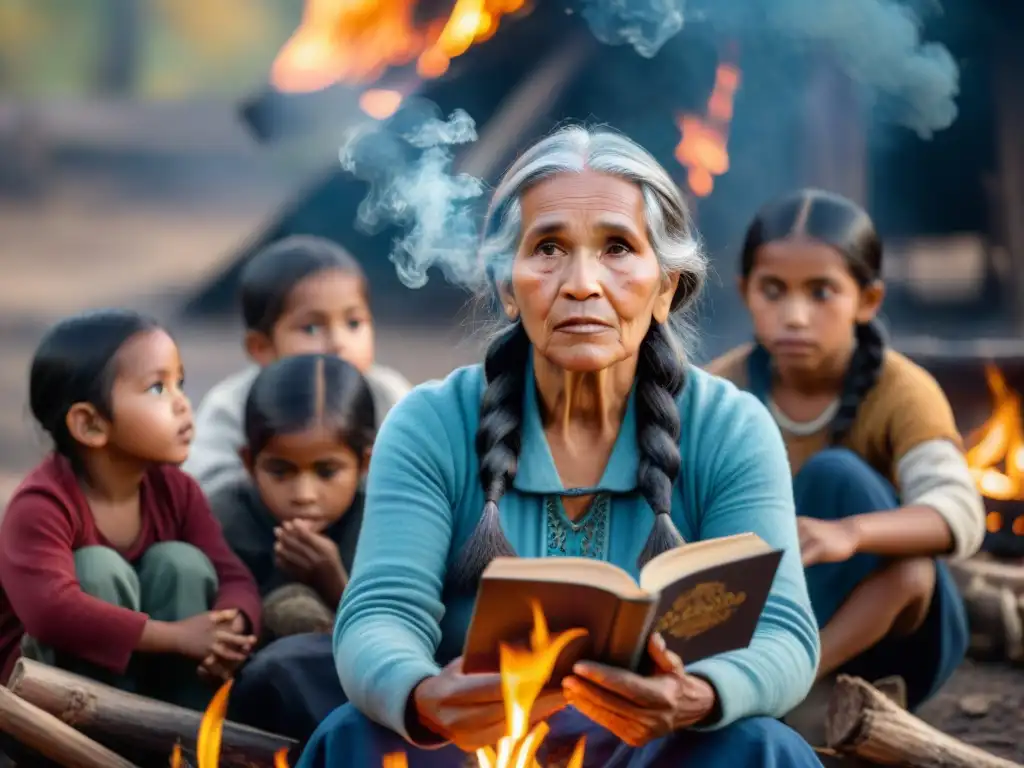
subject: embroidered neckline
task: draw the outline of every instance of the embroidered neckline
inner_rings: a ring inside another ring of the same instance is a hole
[[[576,521],[570,520],[566,514],[559,496],[549,496],[545,497],[546,525],[546,542],[547,556],[577,556],[603,560],[607,558],[607,531],[610,514],[610,496],[606,494],[597,494],[582,517]]]

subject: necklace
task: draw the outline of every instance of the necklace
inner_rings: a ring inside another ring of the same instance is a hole
[[[773,400],[769,398],[768,407],[775,421],[783,430],[800,437],[810,436],[819,432],[833,420],[840,407],[839,399],[834,400],[815,418],[809,421],[800,422],[792,419],[782,412]]]

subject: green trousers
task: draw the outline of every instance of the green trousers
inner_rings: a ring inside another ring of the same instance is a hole
[[[151,546],[134,566],[112,549],[100,546],[85,547],[74,552],[77,577],[83,592],[111,604],[148,614],[153,620],[173,622],[210,610],[218,590],[216,573],[210,561],[198,548],[183,542],[163,542]],[[214,690],[197,677],[197,661],[172,655],[154,654],[135,654],[123,676],[46,646],[26,636],[22,642],[22,654],[26,657],[54,665],[128,691],[199,710],[205,709]]]

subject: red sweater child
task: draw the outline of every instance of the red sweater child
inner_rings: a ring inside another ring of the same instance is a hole
[[[122,674],[140,640],[148,615],[113,605],[82,592],[76,576],[73,552],[87,546],[113,547],[100,532],[67,459],[53,454],[30,474],[13,495],[0,526],[0,682],[6,683],[20,652],[20,641],[26,632],[42,644]],[[215,568],[219,587],[213,610],[237,609],[247,617],[253,634],[259,634],[261,603],[256,584],[247,569],[229,548],[198,484],[179,469],[167,465],[154,467],[146,473],[140,488],[141,532],[130,548],[117,551],[130,563],[134,563],[154,544],[176,540],[190,544],[205,554]]]

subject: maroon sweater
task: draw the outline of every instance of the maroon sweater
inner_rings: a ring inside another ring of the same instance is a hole
[[[44,644],[121,674],[140,640],[148,615],[98,600],[82,591],[76,576],[73,553],[84,546],[112,546],[99,530],[87,502],[66,459],[52,455],[28,475],[9,502],[0,527],[0,682],[6,683],[20,652],[20,641],[25,632]],[[141,533],[129,549],[118,551],[130,563],[135,563],[152,544],[169,541],[188,542],[206,554],[216,570],[219,587],[214,609],[240,609],[252,623],[254,635],[259,633],[261,602],[253,577],[228,546],[200,488],[189,476],[173,466],[159,466],[147,472],[140,489]]]

